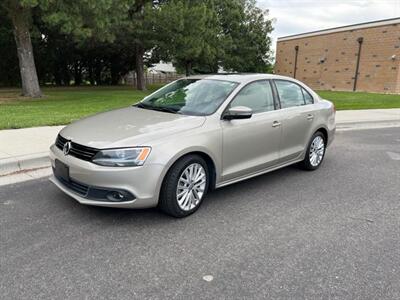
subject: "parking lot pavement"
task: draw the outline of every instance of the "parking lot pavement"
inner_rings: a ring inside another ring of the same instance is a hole
[[[293,166],[212,192],[197,213],[186,219],[173,219],[154,209],[137,211],[82,206],[59,191],[45,179],[0,187],[0,225],[1,231],[0,258],[1,266],[0,293],[2,299],[94,299],[98,298],[139,299],[153,298],[208,299],[260,298],[275,299],[400,299],[400,160],[395,159],[400,153],[400,128],[339,132],[321,168],[314,172],[304,172]]]

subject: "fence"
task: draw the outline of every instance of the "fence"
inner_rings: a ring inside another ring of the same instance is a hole
[[[161,73],[155,74],[149,73],[145,73],[144,75],[145,83],[146,85],[157,84],[165,84],[171,82],[180,78],[184,77],[184,75],[173,73]],[[132,72],[125,76],[124,80],[125,84],[130,85],[136,86],[137,81],[137,77],[135,72]]]

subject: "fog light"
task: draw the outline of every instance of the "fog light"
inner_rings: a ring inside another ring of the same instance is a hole
[[[87,195],[86,198],[92,200],[96,201],[117,202],[122,202],[131,201],[135,199],[135,196],[128,191],[120,189],[110,189],[90,187]]]
[[[127,193],[120,191],[114,191],[107,194],[107,199],[111,201],[116,202],[124,201],[126,197],[128,197]]]

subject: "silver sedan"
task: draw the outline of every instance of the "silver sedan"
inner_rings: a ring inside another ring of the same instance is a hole
[[[167,213],[175,217],[185,217],[196,211],[209,191],[296,163],[306,170],[315,170],[321,165],[327,148],[334,139],[335,127],[335,109],[333,103],[322,99],[312,90],[303,83],[288,77],[264,74],[232,74],[189,77],[170,83],[133,106],[98,114],[73,123],[62,130],[49,150],[54,174],[51,179],[61,190],[83,204],[114,207],[137,208],[159,207]]]

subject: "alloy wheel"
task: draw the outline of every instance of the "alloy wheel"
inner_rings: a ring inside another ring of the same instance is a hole
[[[310,164],[314,167],[317,167],[321,162],[323,158],[325,149],[325,144],[324,139],[320,136],[316,136],[312,142],[311,145],[309,155]]]
[[[202,165],[198,163],[193,163],[186,167],[182,173],[177,183],[176,196],[177,201],[180,208],[185,211],[189,211],[195,208],[200,202],[205,192],[207,180],[206,172]]]

